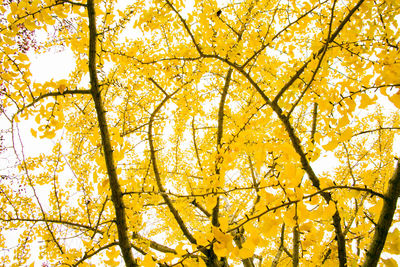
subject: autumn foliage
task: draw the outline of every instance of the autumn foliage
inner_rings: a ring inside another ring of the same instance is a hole
[[[6,265],[81,266],[353,266],[397,265],[395,259],[400,252],[397,199],[400,195],[400,171],[397,165],[400,97],[400,33],[398,23],[400,16],[400,2],[396,0],[302,0],[275,1],[271,0],[217,1],[147,0],[127,1],[99,0],[3,0],[0,6],[0,71],[1,103],[4,107],[3,121],[8,120],[18,164],[12,184],[8,179],[0,179],[0,261]],[[29,46],[40,47],[43,53],[57,47],[74,52],[75,67],[68,79],[40,82],[31,74]],[[35,153],[30,148],[33,144],[50,148],[44,153]],[[21,33],[32,40],[21,47]]]

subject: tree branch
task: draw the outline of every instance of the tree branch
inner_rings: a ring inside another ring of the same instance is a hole
[[[295,225],[293,228],[293,252],[292,265],[293,267],[297,267],[299,264],[299,259],[300,241],[300,234],[298,222],[297,206],[297,202],[295,205],[295,215],[294,219],[295,221]]]
[[[153,134],[153,124],[155,117],[162,107],[174,94],[178,92],[180,88],[170,95],[167,95],[151,114],[148,127],[148,139],[150,150],[150,156],[154,174],[157,185],[162,197],[166,203],[169,209],[179,226],[185,237],[193,244],[197,244],[197,242],[193,235],[191,234],[180,215],[177,209],[173,205],[171,200],[165,190],[161,180],[161,176],[159,171],[157,162],[156,157],[156,151],[154,147]]]
[[[47,98],[47,97],[58,96],[70,95],[79,94],[86,94],[90,95],[92,91],[88,90],[67,90],[62,93],[60,92],[51,92],[43,94],[42,94],[36,98],[34,98],[32,102],[26,105],[25,105],[18,110],[14,116],[14,117],[25,110],[26,109],[32,106],[33,106],[41,100]]]
[[[227,95],[230,83],[233,70],[232,68],[229,68],[225,79],[225,83],[223,88],[219,105],[218,116],[217,139],[217,158],[215,164],[215,172],[217,176],[217,180],[219,181],[221,180],[220,173],[220,167],[224,159],[218,155],[222,152],[222,147],[223,143],[222,142],[223,132],[224,110],[225,102]],[[215,226],[219,226],[218,218],[219,210],[219,206],[220,200],[218,195],[217,202],[215,206],[212,211],[212,224]]]
[[[105,249],[107,249],[114,246],[118,245],[118,242],[114,242],[109,244],[108,244],[102,247],[101,247],[92,253],[88,254],[85,252],[84,256],[82,258],[72,265],[73,266],[78,266],[86,260],[93,256],[94,256],[98,253]]]
[[[138,266],[136,259],[133,256],[127,230],[128,228],[126,218],[125,205],[123,201],[123,197],[116,170],[116,165],[114,160],[110,134],[108,129],[107,120],[105,115],[105,111],[101,97],[99,84],[97,75],[96,56],[96,42],[97,38],[96,21],[95,9],[94,4],[94,0],[87,0],[87,11],[89,22],[89,69],[91,90],[91,94],[94,102],[101,135],[102,143],[109,183],[111,191],[111,199],[114,205],[119,242],[118,243],[121,249],[121,250],[125,264],[129,267]]]
[[[366,253],[366,258],[364,264],[361,266],[366,267],[377,266],[380,258],[381,253],[384,247],[388,232],[392,223],[394,214],[396,210],[397,202],[400,195],[400,163],[398,159],[397,165],[392,177],[389,181],[387,190],[385,194],[384,202],[377,225],[376,224],[374,235],[369,247]]]
[[[329,43],[333,42],[335,38],[336,38],[347,23],[355,12],[358,10],[361,5],[365,0],[360,0],[350,11],[340,24],[332,34],[330,37],[329,35],[327,41],[326,39],[326,44],[310,57],[296,73],[281,89],[275,97],[273,101],[275,103],[277,103],[279,99],[290,86],[297,80],[304,71],[309,63],[311,62],[311,59],[318,57],[322,54],[323,54],[327,47]]]

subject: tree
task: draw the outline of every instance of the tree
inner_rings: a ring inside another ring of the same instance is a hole
[[[2,246],[6,247],[6,239],[12,229],[18,229],[19,244],[2,257],[3,263],[20,265],[34,261],[33,248],[39,248],[39,261],[52,265],[83,266],[92,264],[138,266],[281,266],[302,264],[316,266],[375,266],[379,263],[394,264],[393,256],[400,253],[397,227],[390,228],[399,218],[397,199],[400,195],[400,172],[392,146],[399,126],[400,93],[398,1],[294,1],[196,1],[188,3],[170,0],[136,1],[132,6],[120,1],[20,0],[1,7],[6,19],[0,27],[2,68],[0,74],[5,90],[4,104],[12,125],[20,169],[19,186],[26,190],[18,193],[7,181],[0,182]],[[17,46],[15,41],[20,25],[31,31],[52,32],[53,39],[41,40],[47,48],[62,45],[74,52],[77,67],[66,80],[35,82],[29,70],[29,58]],[[23,140],[30,134],[39,141],[53,139],[53,148],[47,153],[30,156]],[[27,120],[35,122],[29,134],[16,129]],[[331,168],[321,160],[327,156]],[[390,253],[381,260],[382,251]],[[62,26],[67,19],[69,27]]]

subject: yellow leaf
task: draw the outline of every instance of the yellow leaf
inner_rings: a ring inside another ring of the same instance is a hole
[[[350,139],[353,135],[353,129],[350,127],[349,127],[342,133],[341,133],[339,141],[340,142],[346,141]]]
[[[395,94],[394,95],[389,97],[389,99],[396,107],[396,108],[400,109],[400,94],[397,93]]]
[[[384,86],[382,86],[379,91],[380,91],[381,94],[387,96],[388,96],[387,92],[387,88]]]
[[[53,10],[57,16],[58,17],[64,19],[68,17],[68,14],[70,6],[66,5],[62,5],[64,6],[56,6]]]
[[[333,138],[330,142],[323,146],[323,148],[327,151],[333,151],[338,145],[338,140],[334,139]]]
[[[394,231],[388,234],[385,246],[385,251],[389,253],[399,255],[400,253],[400,230],[397,228],[395,228]]]
[[[360,195],[361,192],[357,190],[349,190],[349,191],[348,195],[353,198],[356,198],[357,199]]]
[[[39,113],[35,118],[35,122],[39,124],[41,119],[41,115]]]
[[[65,92],[66,86],[65,84],[60,84],[58,89],[61,94],[63,94]]]
[[[373,104],[374,101],[376,97],[376,95],[374,99],[372,99],[366,94],[361,94],[361,97],[360,104],[359,108],[364,109],[368,107],[369,105]]]
[[[210,243],[205,234],[201,233],[202,234],[195,235],[195,237],[197,241],[198,245],[202,246],[206,246]]]
[[[155,267],[156,265],[156,263],[152,258],[151,254],[147,253],[149,254],[146,254],[142,262],[142,266],[147,267]]]
[[[33,20],[29,19],[27,19],[24,23],[24,25],[26,28],[27,29],[30,31],[34,31],[37,27],[37,26]]]
[[[248,248],[244,247],[239,250],[239,256],[241,259],[245,259],[253,257],[254,252],[255,251]]]
[[[205,204],[207,209],[210,210],[214,208],[217,202],[217,198],[213,195],[205,197]]]
[[[16,42],[12,39],[8,37],[4,36],[3,38],[4,42],[10,46],[11,46],[15,45]]]
[[[336,211],[336,207],[333,201],[330,201],[328,205],[329,206],[324,208],[324,212],[323,216],[326,218],[329,218],[333,216]]]
[[[392,84],[396,84],[400,82],[400,69],[399,64],[390,64],[385,66],[382,75],[382,77],[386,83]]]
[[[190,258],[185,260],[184,263],[185,263],[184,266],[197,267],[206,267],[206,265],[204,261],[199,257],[200,258]]]
[[[350,121],[349,120],[348,115],[344,114],[338,121],[338,123],[337,127],[340,128],[344,127],[348,125]]]
[[[226,257],[228,254],[228,250],[226,246],[225,247],[225,243],[216,242],[215,244],[214,242],[213,249],[215,253],[218,257]]]
[[[260,230],[263,234],[264,235],[266,236],[275,234],[275,230],[277,226],[280,222],[279,222],[274,218],[271,216],[265,216],[263,219],[262,224]]]
[[[302,189],[298,187],[296,187],[295,190],[296,199],[298,200],[302,200],[304,195],[304,193]]]
[[[371,214],[375,214],[374,215],[376,221],[379,217],[379,215],[382,209],[383,204],[383,200],[381,199],[379,199],[376,204],[372,206],[368,209]]]
[[[108,266],[118,266],[119,264],[120,263],[114,260],[116,259],[112,258],[110,258],[104,261],[104,263]]]
[[[217,227],[213,226],[212,229],[215,239],[220,242],[225,243],[229,241],[229,235],[228,235],[224,233]]]
[[[49,25],[54,25],[55,23],[55,19],[48,13],[44,10],[42,10],[41,13],[42,14],[43,22]]]
[[[119,255],[119,250],[114,247],[112,247],[106,251],[106,256],[111,259],[112,258],[117,258]]]
[[[300,230],[301,232],[305,231],[310,232],[314,226],[312,221],[308,221],[300,225]]]
[[[220,225],[219,228],[220,229],[222,230],[220,231],[226,232],[228,230],[229,222],[229,218],[227,217],[221,217],[219,220]]]
[[[107,188],[107,187],[109,184],[108,179],[104,179],[102,182],[102,186],[103,188]]]
[[[56,132],[53,130],[50,130],[46,131],[42,137],[43,138],[52,139],[56,136]]]
[[[37,131],[31,128],[30,130],[32,135],[32,136],[36,138],[37,136]]]
[[[183,256],[181,255],[186,255],[188,252],[182,247],[186,244],[182,243],[180,243],[175,249],[175,251],[178,253],[176,254]]]
[[[383,258],[381,259],[384,264],[385,267],[397,267],[398,265],[398,264],[396,260],[392,258],[384,259]]]

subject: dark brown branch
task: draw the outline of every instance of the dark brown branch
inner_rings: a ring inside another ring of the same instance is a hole
[[[105,111],[101,97],[99,83],[97,75],[96,58],[96,42],[97,38],[96,21],[95,9],[93,0],[87,0],[87,11],[89,22],[89,68],[91,91],[92,97],[94,102],[101,135],[103,149],[111,194],[111,199],[113,203],[115,211],[119,242],[118,243],[121,249],[121,250],[125,264],[129,267],[138,266],[136,259],[133,256],[127,230],[128,228],[126,218],[125,205],[123,201],[123,197],[116,170],[116,165],[114,160],[110,134],[108,129],[107,120],[105,115]]]
[[[400,127],[378,127],[380,128],[368,130],[357,133],[352,136],[353,137],[364,134],[373,133],[377,131],[388,130],[400,130]]]
[[[280,241],[280,245],[278,249],[278,251],[274,258],[273,262],[271,263],[271,267],[276,267],[278,265],[280,257],[281,257],[282,253],[285,249],[284,242],[285,224],[286,223],[283,223],[281,229]],[[287,253],[289,257],[293,257],[292,256],[287,250],[286,254]]]
[[[190,29],[184,18],[181,15],[172,4],[169,0],[165,0],[167,4],[173,11],[178,17],[179,19],[182,23],[183,24],[186,31],[189,35],[196,49],[200,55],[203,55],[203,53],[200,47],[196,41],[193,34]]]
[[[150,248],[151,248],[160,252],[167,253],[177,254],[177,252],[173,249],[166,246],[158,243],[154,241],[150,240]]]
[[[35,105],[39,101],[48,97],[59,96],[67,95],[82,94],[86,94],[90,95],[92,91],[88,90],[67,90],[62,93],[60,92],[51,92],[43,94],[35,98],[34,98],[32,102],[20,108],[14,116],[24,111],[25,109]]]
[[[321,3],[319,3],[315,6],[310,9],[300,16],[295,20],[284,27],[284,28],[274,35],[268,43],[261,46],[261,48],[256,51],[252,56],[247,59],[245,63],[240,67],[244,68],[246,66],[258,55],[266,48],[268,47],[268,45],[281,35],[283,33],[287,31],[291,26],[295,25],[304,18],[306,17],[312,12],[323,4],[327,2],[327,0],[326,0]],[[278,8],[278,6],[275,10],[275,12]],[[271,24],[268,26],[270,27],[272,23],[271,21]],[[269,28],[267,32],[268,33],[269,32]],[[275,13],[274,12],[274,15],[275,17]]]
[[[162,90],[162,93],[166,96],[168,96],[168,93],[157,83],[154,79],[150,77],[149,79],[161,92]]]
[[[197,145],[196,136],[196,129],[194,123],[194,117],[193,117],[191,125],[192,127],[192,135],[194,147],[196,156],[197,162],[201,171],[203,171],[203,169],[199,153],[199,150]]]
[[[287,207],[296,203],[300,202],[301,200],[290,200],[288,201],[283,203],[277,206],[273,207],[267,207],[266,210],[256,215],[252,216],[246,216],[246,218],[241,220],[242,221],[241,223],[237,222],[235,227],[231,228],[226,232],[231,232],[241,227],[248,222],[252,221],[252,220],[261,218],[264,215],[270,212],[273,212],[282,208]],[[328,190],[329,191],[335,189],[347,189],[368,192],[375,196],[378,196],[385,199],[385,196],[370,189],[348,186],[332,186],[323,189],[311,194],[303,196],[302,200],[307,199],[311,199],[313,197],[317,195],[321,195],[322,196],[326,195]]]
[[[65,3],[69,3],[69,4],[83,7],[87,7],[87,5],[82,3],[70,1],[71,0],[59,0],[55,1],[58,3],[60,2]]]
[[[149,244],[150,248],[151,248],[160,252],[167,253],[177,254],[175,253],[177,252],[173,249],[149,239],[142,236],[137,233],[134,233],[132,236],[133,239],[136,239],[143,240],[150,243]],[[144,256],[146,254],[145,252]]]
[[[312,130],[311,128],[311,140],[313,144],[315,143],[315,139],[314,139],[316,131],[317,124],[318,108],[318,103],[315,102],[314,104],[313,111]]]
[[[74,228],[81,228],[87,230],[93,231],[94,233],[98,233],[103,234],[103,232],[92,227],[85,225],[77,223],[67,221],[58,219],[50,219],[44,218],[44,219],[24,218],[8,218],[6,219],[0,218],[0,221],[5,222],[21,221],[22,222],[31,222],[36,223],[41,222],[46,223],[59,224],[67,226],[70,226]]]
[[[396,210],[397,202],[400,195],[400,162],[398,161],[395,171],[393,175],[389,181],[387,190],[385,194],[384,204],[383,205],[378,222],[375,228],[374,236],[366,253],[366,258],[363,267],[370,267],[377,266],[380,258],[381,253],[385,244],[388,232],[392,223],[394,214]]]
[[[103,250],[118,245],[118,242],[114,242],[109,244],[108,244],[105,246],[101,247],[95,251],[89,254],[88,254],[85,252],[84,256],[74,264],[71,266],[78,266],[86,260],[97,254]]]
[[[180,198],[188,198],[201,197],[203,198],[212,195],[226,195],[232,192],[244,190],[257,190],[252,185],[247,187],[236,187],[228,190],[215,192],[210,192],[199,194],[183,195],[170,192],[160,193],[162,192],[147,191],[125,192],[124,195],[141,194],[164,194]],[[337,186],[332,186],[324,188],[312,194],[305,196],[304,198],[312,197],[316,195],[320,195],[326,192],[326,191],[330,191],[336,189],[345,189],[354,190],[362,192],[366,192],[372,195],[372,196],[376,196],[381,198],[385,198],[384,195],[369,188],[352,186],[341,185],[335,185]],[[257,187],[260,189],[268,188],[277,185],[273,185],[267,186]]]
[[[194,206],[197,207],[200,211],[204,213],[205,216],[209,218],[210,216],[211,218],[211,213],[210,213],[201,205],[195,200],[197,199],[195,199],[190,203]]]
[[[297,202],[295,205],[295,215],[294,219],[295,221],[295,225],[293,228],[293,252],[292,265],[293,267],[297,267],[299,264],[299,259],[300,241],[300,234],[298,222],[297,207]]]
[[[304,71],[309,63],[310,63],[312,58],[316,58],[320,56],[326,50],[326,46],[330,43],[332,43],[334,40],[339,34],[344,27],[350,20],[350,19],[355,12],[359,9],[361,5],[365,0],[360,0],[349,12],[347,15],[332,34],[326,41],[326,44],[310,57],[296,73],[281,89],[276,96],[273,101],[273,103],[277,103],[279,99],[290,86],[297,80]]]
[[[221,180],[220,173],[220,166],[223,162],[223,158],[219,155],[222,151],[222,144],[223,146],[222,140],[223,134],[224,112],[225,102],[227,95],[230,83],[233,70],[232,68],[229,68],[227,75],[225,79],[225,83],[223,88],[219,105],[218,116],[217,140],[217,158],[215,164],[215,171],[218,180]],[[216,204],[212,211],[212,224],[215,226],[219,226],[218,218],[219,214],[219,206],[220,200],[218,196],[217,199]]]
[[[98,219],[96,225],[94,229],[95,230],[91,238],[93,239],[95,234],[96,233],[100,223],[101,218],[105,208],[106,204],[108,200],[108,195],[103,203],[102,207],[98,216]]]
[[[180,215],[177,209],[173,205],[171,200],[165,190],[161,180],[161,175],[159,171],[157,162],[156,157],[156,151],[154,146],[153,137],[153,124],[155,117],[162,107],[174,94],[178,92],[179,89],[172,94],[165,97],[162,101],[155,109],[152,113],[150,117],[148,128],[148,139],[150,150],[150,156],[154,174],[157,185],[162,197],[166,203],[170,211],[178,224],[184,235],[192,244],[197,244],[197,242],[193,235],[191,234]]]

